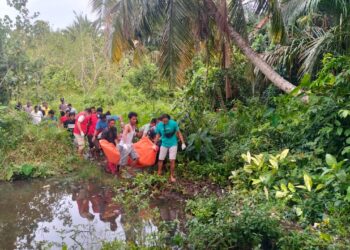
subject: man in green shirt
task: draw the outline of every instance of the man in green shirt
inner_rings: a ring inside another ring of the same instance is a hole
[[[47,123],[49,127],[58,127],[58,120],[56,116],[55,118],[55,112],[53,110],[49,110],[48,113],[47,117],[44,118]]]
[[[156,132],[155,145],[161,138],[161,144],[159,156],[158,167],[158,175],[161,175],[164,161],[169,151],[170,169],[170,182],[176,182],[175,175],[175,164],[177,152],[178,144],[178,137],[182,144],[182,150],[186,150],[186,145],[182,134],[179,129],[178,125],[176,121],[172,120],[168,114],[164,114],[161,118],[161,122],[158,123],[156,127]]]

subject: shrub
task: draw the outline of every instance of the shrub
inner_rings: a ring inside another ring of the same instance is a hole
[[[27,115],[23,112],[19,112],[8,109],[3,109],[4,115],[1,119],[0,130],[0,136],[5,136],[1,139],[0,150],[1,148],[0,159],[0,180],[8,180],[48,176],[51,175],[63,174],[71,171],[75,168],[78,161],[74,154],[74,150],[69,133],[65,130],[54,127],[49,127],[44,123],[39,126],[35,126],[30,123]]]
[[[265,205],[256,205],[251,198],[244,198],[233,195],[228,195],[218,200],[217,198],[202,198],[188,202],[187,208],[194,217],[188,221],[188,226],[189,232],[187,242],[189,247],[195,249],[252,249],[258,247],[265,249],[275,249],[277,241],[281,234],[281,230],[278,219],[274,217],[274,215]],[[246,204],[242,206],[242,201]]]

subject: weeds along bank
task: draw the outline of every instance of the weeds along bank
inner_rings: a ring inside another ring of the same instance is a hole
[[[50,127],[46,124],[38,126],[34,126],[24,112],[19,112],[6,107],[0,107],[0,180],[4,180],[8,181],[18,179],[23,179],[39,177],[45,177],[53,175],[62,175],[74,171],[82,163],[75,157],[74,150],[69,134],[65,131],[56,128]]]

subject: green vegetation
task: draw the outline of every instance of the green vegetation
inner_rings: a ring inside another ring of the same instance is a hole
[[[73,152],[74,148],[69,136],[67,132],[56,128],[47,126],[45,123],[39,126],[30,125],[29,119],[26,114],[17,112],[7,108],[2,107],[0,110],[0,142],[0,180],[4,180],[9,181],[13,180],[66,174],[72,172],[78,168],[81,164]]]
[[[140,126],[163,113],[170,113],[179,122],[189,147],[178,156],[177,179],[214,184],[222,190],[221,194],[209,190],[189,195],[182,182],[172,185],[165,178],[149,173],[138,174],[134,179],[119,183],[116,187],[120,195],[117,199],[128,209],[140,210],[147,207],[151,199],[167,192],[181,194],[187,199],[186,212],[188,219],[183,231],[169,230],[165,225],[156,245],[160,247],[179,246],[185,249],[347,249],[350,243],[349,217],[350,207],[350,89],[349,21],[350,1],[342,0],[330,5],[328,1],[254,1],[257,5],[231,0],[229,15],[225,12],[227,1],[168,1],[147,5],[144,1],[121,1],[112,12],[100,12],[103,24],[112,18],[115,25],[113,41],[108,40],[99,28],[82,16],[77,16],[74,24],[63,31],[54,31],[43,21],[35,21],[22,14],[21,25],[17,26],[4,19],[0,23],[0,67],[0,101],[4,106],[0,108],[0,180],[12,180],[68,173],[77,170],[88,176],[87,170],[82,171],[66,132],[46,125],[32,126],[26,115],[13,109],[15,102],[31,100],[36,103],[47,100],[54,109],[60,97],[64,97],[78,109],[94,105],[124,116],[130,111],[139,112]],[[271,85],[263,76],[270,75],[257,66],[256,58],[249,56],[227,25],[249,38],[245,46],[261,53],[274,68],[270,73],[281,75],[289,82],[299,83],[293,91],[287,90],[276,82]],[[138,249],[135,242],[105,244],[104,249]],[[92,1],[96,10],[104,7],[97,1]],[[111,56],[107,58],[104,48],[107,43]],[[142,20],[131,20],[136,13]],[[300,97],[301,93],[309,98],[307,102]],[[195,37],[188,33],[196,28]],[[237,21],[245,17],[249,18],[243,22]],[[18,8],[23,13],[25,5]],[[110,57],[119,64],[110,62]]]

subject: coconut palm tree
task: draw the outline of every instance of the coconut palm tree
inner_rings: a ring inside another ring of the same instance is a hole
[[[70,25],[65,29],[63,31],[66,35],[70,36],[74,41],[78,37],[85,33],[86,34],[97,35],[99,30],[98,28],[99,28],[96,22],[93,22],[89,20],[87,16],[82,14],[78,14],[74,11],[75,18],[72,24]]]
[[[266,54],[266,59],[270,64],[283,65],[290,72],[298,72],[300,77],[306,73],[313,74],[316,72],[325,53],[342,54],[348,54],[350,51],[350,22],[348,21],[350,10],[350,0],[336,0],[332,1],[326,0],[287,0],[280,6],[284,17],[285,30],[288,30],[289,41],[276,49],[274,52]],[[294,65],[298,66],[297,70]]]
[[[199,47],[209,39],[210,35],[218,32],[224,45],[222,51],[226,51],[226,58],[229,53],[227,44],[235,44],[245,55],[253,65],[257,68],[277,87],[287,93],[291,92],[296,87],[282,77],[259,55],[253,51],[245,38],[244,26],[245,22],[243,4],[242,0],[230,0],[228,9],[227,0],[102,0],[91,0],[91,4],[94,10],[100,15],[100,19],[109,35],[109,45],[110,57],[116,61],[120,60],[124,51],[136,48],[135,39],[142,42],[152,38],[151,35],[153,31],[160,28],[162,33],[159,62],[163,75],[169,79],[172,84],[181,81],[182,73],[190,64],[194,54]],[[283,27],[281,15],[279,11],[279,0],[256,0],[256,12],[265,12],[271,15],[271,22],[274,27]],[[284,31],[278,28],[272,31],[277,42],[284,41]]]

